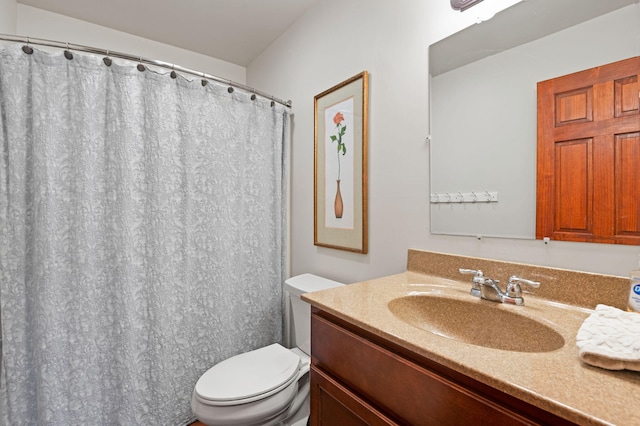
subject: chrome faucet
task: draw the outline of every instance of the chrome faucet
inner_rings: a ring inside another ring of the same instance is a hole
[[[498,285],[500,281],[487,278],[485,280],[481,286],[481,298],[492,301],[497,302],[503,303],[506,293],[502,292]]]
[[[524,299],[522,296],[522,291],[521,284],[527,285],[534,288],[538,288],[541,283],[518,277],[514,275],[510,277],[505,292],[502,292],[499,286],[499,281],[484,276],[481,270],[459,269],[460,274],[473,274],[471,296],[479,297],[483,299],[501,303],[505,303],[517,305],[524,305]]]

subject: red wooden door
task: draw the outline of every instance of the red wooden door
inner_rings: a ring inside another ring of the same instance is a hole
[[[640,244],[640,56],[538,83],[537,213],[536,236],[539,240],[546,237],[557,240],[626,244]]]

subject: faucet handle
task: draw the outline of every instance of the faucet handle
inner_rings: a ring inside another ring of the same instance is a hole
[[[522,297],[522,293],[521,284],[527,285],[531,287],[536,288],[540,287],[540,282],[538,282],[518,277],[514,275],[509,278],[507,286],[506,291],[507,296],[515,298],[517,297],[520,298]]]
[[[480,270],[467,269],[459,268],[459,273],[463,274],[474,275],[472,282],[473,283],[472,288],[470,291],[470,295],[477,297],[481,297],[481,285],[485,283],[485,279],[482,271]]]
[[[479,282],[483,281],[484,276],[482,270],[478,270],[468,269],[459,268],[459,273],[461,274],[474,275],[473,281],[475,282]]]

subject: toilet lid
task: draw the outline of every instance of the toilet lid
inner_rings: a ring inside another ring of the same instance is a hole
[[[227,405],[252,402],[278,392],[296,379],[300,366],[300,357],[291,351],[276,343],[256,350],[234,356],[217,364],[204,373],[196,383],[195,390],[198,396],[213,405]]]

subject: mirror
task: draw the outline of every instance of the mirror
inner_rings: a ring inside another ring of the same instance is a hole
[[[536,183],[536,82],[640,55],[640,6],[637,0],[524,0],[495,15],[492,19],[472,26],[429,47],[430,85],[430,133],[431,233],[436,234],[461,235],[535,239]]]

